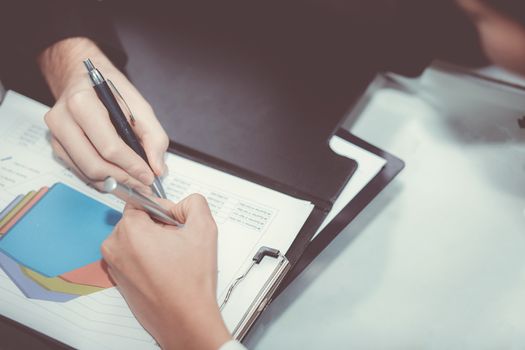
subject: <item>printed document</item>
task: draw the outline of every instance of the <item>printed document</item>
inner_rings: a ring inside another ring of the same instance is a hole
[[[170,200],[177,201],[192,193],[201,193],[207,198],[219,229],[218,276],[217,301],[221,303],[230,284],[246,270],[259,247],[268,246],[286,252],[313,209],[313,204],[264,187],[170,153],[166,160],[171,173],[163,182]],[[76,348],[118,349],[127,348],[157,348],[156,343],[135,319],[117,288],[108,289],[63,303],[40,301],[26,298],[4,273],[0,270],[0,313],[5,316]],[[47,128],[43,120],[47,107],[14,92],[9,91],[0,107],[0,207],[4,207],[17,195],[59,182],[64,183],[118,210],[123,210],[123,203],[112,195],[102,194],[84,184],[53,157]],[[235,302],[235,290],[231,298],[231,306],[225,319],[230,331],[235,327],[250,305]],[[272,269],[271,260],[267,260],[239,293],[244,293],[252,286],[259,286],[268,276]],[[259,284],[253,278],[260,278]]]

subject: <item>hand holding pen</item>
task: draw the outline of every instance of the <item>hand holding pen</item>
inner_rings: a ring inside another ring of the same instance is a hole
[[[99,71],[95,68],[90,59],[86,59],[84,63],[88,72],[94,88],[100,100],[108,111],[110,120],[121,139],[138,155],[151,167],[145,151],[128,121],[129,117],[132,124],[137,123],[125,100],[110,80],[106,80]],[[151,188],[154,194],[160,198],[167,198],[159,178],[155,175]],[[127,117],[116,98],[120,96],[121,102],[128,110],[128,115]]]
[[[48,66],[42,68],[52,92],[58,100],[45,117],[52,135],[51,143],[57,156],[71,169],[85,181],[102,191],[104,179],[108,176],[112,176],[120,182],[144,191],[154,182],[155,176],[160,176],[165,171],[164,156],[168,146],[168,138],[149,105],[129,81],[100,51],[94,44],[86,43],[86,48],[80,48],[79,38],[74,40],[75,50],[64,50],[70,53],[60,58],[60,46],[68,44],[69,38],[53,46],[53,59],[47,61],[42,58],[40,62],[49,62]],[[82,62],[86,57],[92,57],[93,61],[107,79],[113,81],[125,99],[136,118],[135,124],[132,129],[147,155],[148,163],[123,141],[110,120],[108,111],[97,95]],[[60,66],[52,66],[55,62],[60,62]],[[43,58],[48,54],[47,50],[42,54]]]
[[[149,214],[151,218],[168,225],[182,227],[181,223],[174,219],[171,213],[159,203],[154,201],[136,190],[118,182],[113,177],[108,177],[104,182],[104,192],[111,193],[123,200],[128,204],[132,205],[134,208],[143,210]]]

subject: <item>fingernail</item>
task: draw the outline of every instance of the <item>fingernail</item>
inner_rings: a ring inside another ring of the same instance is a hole
[[[162,156],[161,154],[157,160],[157,169],[161,169],[163,170],[165,166],[164,158],[164,154],[162,154]]]
[[[139,175],[139,180],[146,185],[151,185],[153,181],[153,176],[151,174],[147,173],[143,173]]]
[[[163,166],[163,170],[162,177],[164,178],[168,176],[169,174],[169,169],[167,165],[165,163]]]

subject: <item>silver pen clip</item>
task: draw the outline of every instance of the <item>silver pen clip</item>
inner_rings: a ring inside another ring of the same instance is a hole
[[[118,90],[111,80],[107,79],[106,80],[110,87],[116,94],[122,102],[124,105],[126,109],[129,114],[130,121],[133,127],[134,125],[135,127],[135,122],[136,120],[129,106],[122,95]]]

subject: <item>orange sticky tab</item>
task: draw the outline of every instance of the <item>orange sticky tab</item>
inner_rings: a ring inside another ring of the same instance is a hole
[[[29,210],[41,199],[48,190],[48,187],[43,187],[22,207],[18,211],[0,230],[0,235],[4,235],[9,231],[11,227],[15,225],[17,221],[21,219],[25,214]]]
[[[48,290],[53,291],[70,294],[81,295],[86,295],[104,290],[103,288],[91,286],[77,284],[66,281],[59,277],[47,277],[36,272],[28,268],[24,267],[20,265],[20,268],[24,274],[37,283]]]
[[[30,192],[23,196],[23,198],[0,220],[0,230],[17,214],[19,210],[23,208],[34,196],[37,193],[34,191],[30,191]]]
[[[107,264],[102,260],[100,260],[85,266],[61,275],[59,276],[64,280],[72,283],[91,286],[103,288],[108,288],[112,287],[116,285],[109,275],[107,271]]]

